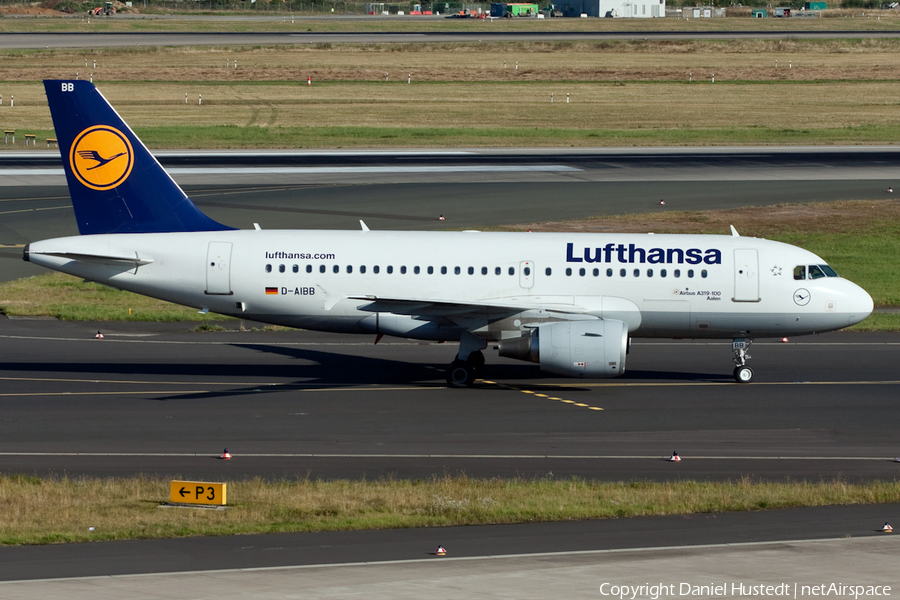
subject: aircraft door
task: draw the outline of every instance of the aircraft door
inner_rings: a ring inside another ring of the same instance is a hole
[[[757,249],[734,249],[734,282],[735,280],[733,301],[738,302],[760,302],[759,291],[758,254]]]
[[[520,274],[520,286],[525,289],[531,289],[534,284],[534,263],[531,261],[522,261],[519,268]]]
[[[208,247],[207,266],[207,285],[206,294],[215,295],[229,295],[233,293],[230,286],[230,263],[232,248],[232,244],[223,242],[210,242]]]

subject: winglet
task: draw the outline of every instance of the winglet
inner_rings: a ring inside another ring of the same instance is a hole
[[[83,80],[45,80],[44,85],[80,234],[210,231],[232,229],[209,218],[195,206],[93,84]]]
[[[370,230],[364,222],[364,221],[360,219],[359,221],[362,231],[370,231]]]
[[[740,237],[739,233],[737,231],[733,225],[730,225],[730,228],[732,236],[736,237]]]

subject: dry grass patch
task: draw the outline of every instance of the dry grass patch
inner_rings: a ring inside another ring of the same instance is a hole
[[[0,479],[0,544],[36,544],[82,541],[296,531],[348,530],[527,522],[715,512],[826,505],[897,502],[900,497],[900,482],[876,482],[856,485],[841,481],[801,482],[756,482],[747,478],[720,483],[695,481],[610,483],[581,480],[472,479],[465,477],[437,477],[427,480],[332,481],[310,480],[268,482],[260,479],[229,483],[228,496],[233,505],[225,512],[158,508],[168,497],[168,481],[160,478],[142,477],[123,479],[48,479],[14,476]]]
[[[588,232],[702,234],[714,234],[727,235],[732,224],[742,235],[756,237],[769,237],[791,233],[816,233],[826,235],[868,235],[873,227],[900,224],[900,202],[893,200],[859,200],[800,204],[785,204],[772,206],[700,211],[679,211],[667,210],[657,213],[639,213],[623,215],[596,217],[580,220],[523,224],[497,227],[497,230],[520,231]]]
[[[201,314],[195,309],[81,280],[73,276],[57,272],[51,272],[47,274],[0,283],[0,312],[12,316],[50,316],[65,320],[88,321],[149,321],[158,322],[181,321],[206,321],[221,320],[229,318],[213,313]]]
[[[613,84],[528,82],[518,84],[482,82],[409,85],[405,83],[328,83],[309,87],[297,84],[245,85],[239,84],[101,83],[99,87],[132,127],[219,126],[314,127],[475,128],[487,139],[495,129],[518,128],[547,131],[548,146],[569,142],[566,131],[600,131],[677,132],[688,127],[697,132],[728,128],[733,136],[717,143],[744,143],[741,131],[756,128],[810,132],[869,127],[876,136],[878,130],[900,126],[895,82],[830,82],[800,85],[730,84],[717,79],[717,83],[645,83]],[[16,108],[5,117],[5,126],[21,131],[53,129],[41,84],[15,84]],[[866,138],[865,132],[846,131],[847,141]],[[644,144],[660,141],[650,134]],[[683,143],[698,143],[686,135]],[[303,146],[303,138],[298,138],[293,146]],[[598,134],[597,145],[605,145]],[[196,101],[202,93],[203,106]],[[188,92],[189,104],[183,102]]]

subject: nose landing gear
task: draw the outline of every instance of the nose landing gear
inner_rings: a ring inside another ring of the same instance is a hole
[[[754,378],[754,372],[745,362],[751,358],[748,352],[752,340],[748,338],[735,338],[733,341],[734,362],[736,366],[733,372],[733,376],[738,383],[750,383]]]

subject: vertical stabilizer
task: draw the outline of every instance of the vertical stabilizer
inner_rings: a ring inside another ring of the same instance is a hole
[[[233,229],[214,221],[199,211],[92,83],[81,80],[45,80],[44,84],[80,233],[85,234],[208,231]]]

